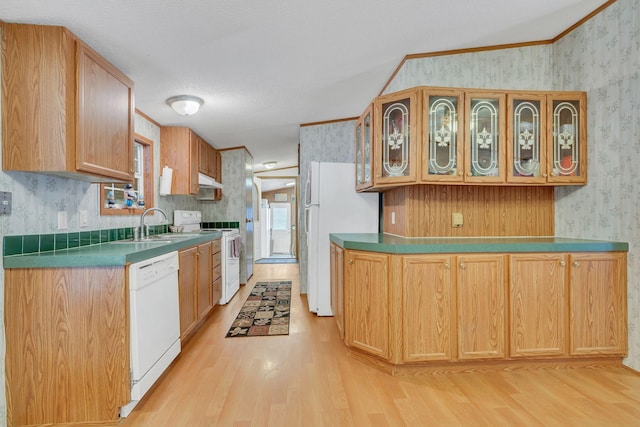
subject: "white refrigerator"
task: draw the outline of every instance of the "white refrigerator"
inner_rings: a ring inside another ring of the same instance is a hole
[[[356,193],[355,188],[355,165],[351,163],[339,163],[311,162],[305,188],[305,227],[307,247],[307,294],[310,311],[320,316],[332,316],[330,288],[330,233],[378,233],[379,211],[379,193]]]

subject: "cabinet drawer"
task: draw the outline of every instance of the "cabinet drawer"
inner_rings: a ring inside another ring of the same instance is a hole
[[[219,252],[220,252],[221,248],[221,239],[217,239],[212,241],[212,250],[214,253]]]
[[[221,252],[216,252],[218,253],[213,253],[212,258],[212,264],[214,267],[217,266],[221,265],[221,261],[222,257]]]
[[[213,274],[212,276],[214,280],[221,277],[221,270],[222,266],[220,264],[218,265],[213,267]]]

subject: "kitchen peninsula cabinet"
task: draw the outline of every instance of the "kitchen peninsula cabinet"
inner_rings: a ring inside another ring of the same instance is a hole
[[[344,250],[332,242],[330,246],[331,266],[330,276],[331,296],[331,309],[339,331],[340,337],[344,340],[344,254]]]
[[[180,268],[178,273],[180,312],[180,335],[182,342],[187,341],[208,315],[214,306],[213,274],[214,270],[212,266],[213,261],[212,242],[208,242],[179,251],[179,262]]]
[[[133,82],[125,75],[64,27],[2,23],[2,150],[3,170],[47,173],[93,182],[129,181],[133,178],[134,156],[134,103]]]
[[[378,254],[353,251],[345,251],[344,255],[346,262],[344,270],[345,308],[345,340],[348,345],[387,360],[390,354],[389,343],[389,327],[390,293],[388,276],[389,258],[386,254]]]
[[[362,234],[332,234],[332,283],[337,290],[340,257],[334,256],[341,248],[344,252],[344,341],[353,356],[391,374],[410,373],[427,370],[465,370],[472,366],[505,367],[525,364],[576,365],[620,364],[627,354],[626,263],[627,243],[555,238],[410,238],[366,233]]]

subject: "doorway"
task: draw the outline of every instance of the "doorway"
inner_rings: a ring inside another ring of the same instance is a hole
[[[256,179],[260,192],[260,216],[255,235],[258,240],[255,245],[255,263],[260,264],[283,263],[297,263],[297,215],[298,211],[297,204],[297,190],[298,178],[294,177],[260,177]]]

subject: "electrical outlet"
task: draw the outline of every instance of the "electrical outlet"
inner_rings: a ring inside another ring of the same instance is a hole
[[[455,228],[459,228],[463,226],[463,217],[462,213],[452,213],[452,227]]]
[[[67,219],[67,215],[66,211],[59,211],[58,214],[58,228],[59,230],[63,230],[68,228]]]

